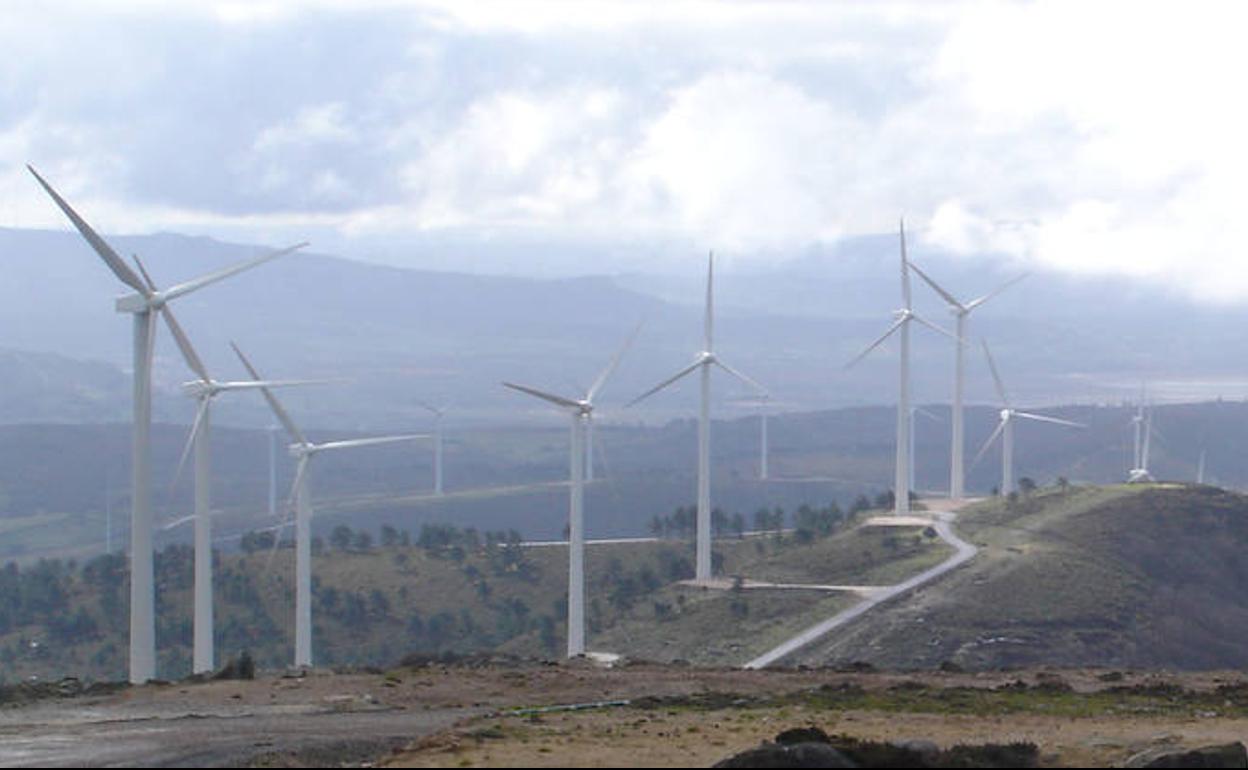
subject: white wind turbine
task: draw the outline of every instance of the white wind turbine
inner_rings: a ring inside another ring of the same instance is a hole
[[[916,489],[916,464],[915,460],[916,452],[916,426],[918,416],[922,416],[932,422],[937,423],[943,423],[943,419],[933,412],[918,406],[912,406],[910,410],[909,431],[909,467],[910,489]]]
[[[1154,430],[1152,423],[1152,409],[1146,407],[1142,401],[1132,419],[1134,430],[1134,467],[1129,470],[1128,483],[1151,483],[1155,480],[1149,469],[1149,464],[1151,440]]]
[[[252,390],[264,387],[279,387],[312,384],[318,381],[219,381],[212,378],[190,341],[172,315],[166,309],[166,319],[185,361],[198,378],[183,384],[184,393],[198,402],[194,420],[175,473],[175,485],[193,447],[194,453],[194,571],[193,674],[210,673],[215,668],[212,566],[211,492],[211,402],[220,394],[229,391]],[[151,284],[147,272],[143,271],[144,278]]]
[[[916,322],[947,336],[951,334],[914,313],[912,307],[912,299],[909,275],[904,220],[900,223],[900,264],[903,307],[895,312],[896,320],[889,329],[846,365],[846,369],[854,366],[895,333],[900,334],[900,363],[897,420],[894,495],[894,515],[907,515],[910,511],[910,448],[910,396],[909,356],[910,348],[910,322]]]
[[[636,329],[596,379],[580,400],[567,398],[522,385],[507,382],[501,383],[506,387],[538,398],[568,411],[571,418],[569,524],[569,573],[567,653],[569,659],[585,653],[584,587],[584,523],[583,519],[584,473],[586,461],[585,432],[592,421],[594,409],[593,400],[617,367],[622,357],[636,336]]]
[[[378,445],[427,438],[429,436],[413,434],[319,443],[312,443],[303,434],[267,386],[261,386],[261,392],[292,440],[289,450],[297,462],[295,478],[292,485],[291,498],[295,509],[296,557],[295,667],[312,666],[311,585],[311,520],[313,512],[308,487],[309,465],[314,456],[325,451]],[[257,381],[263,380],[235,343],[230,344],[252,378]]]
[[[163,315],[172,330],[176,324],[168,307],[170,301],[307,245],[301,244],[246,261],[160,291],[143,280],[29,164],[30,172],[119,280],[134,291],[116,299],[116,310],[133,315],[133,411],[131,509],[129,669],[130,683],[141,684],[156,677],[154,573],[153,569],[150,448],[151,399],[151,374],[157,314]]]
[[[1023,274],[1007,282],[988,294],[965,303],[960,301],[938,284],[914,263],[910,262],[910,267],[945,301],[956,320],[955,337],[955,374],[952,415],[950,499],[963,499],[965,481],[964,458],[965,449],[963,400],[964,396],[966,324],[970,313],[1027,276]]]
[[[996,389],[1003,406],[999,413],[999,424],[984,444],[972,462],[972,467],[978,462],[998,437],[1002,437],[1002,480],[1000,494],[1005,497],[1015,490],[1013,459],[1014,444],[1013,427],[1015,419],[1024,419],[1061,425],[1078,428],[1087,428],[1082,424],[1047,416],[1024,412],[1014,409],[1011,404],[989,349],[985,340],[983,347],[993,378]]]
[[[739,399],[733,402],[734,406],[757,409],[760,420],[760,437],[759,480],[765,481],[769,479],[769,422],[770,410],[774,405],[769,394],[763,393],[750,398]]]
[[[444,493],[443,486],[443,419],[446,411],[445,407],[439,408],[418,400],[417,404],[434,415],[435,430],[434,435],[434,494],[441,497]]]
[[[698,477],[696,531],[695,578],[698,582],[710,580],[712,572],[711,545],[710,463],[710,376],[712,366],[717,366],[760,393],[766,393],[766,389],[755,381],[724,363],[713,350],[713,252],[708,258],[708,272],[704,324],[704,348],[696,356],[692,363],[631,401],[627,406],[632,406],[660,391],[696,370],[700,370],[700,405],[698,429]]]

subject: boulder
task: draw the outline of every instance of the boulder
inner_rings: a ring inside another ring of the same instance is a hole
[[[1228,744],[1210,746],[1193,749],[1180,749],[1172,747],[1156,747],[1132,756],[1123,766],[1129,768],[1248,768],[1248,750],[1242,742],[1235,742]]]
[[[857,768],[856,764],[826,743],[820,742],[801,742],[788,744],[766,743],[716,763],[713,767],[720,768]]]

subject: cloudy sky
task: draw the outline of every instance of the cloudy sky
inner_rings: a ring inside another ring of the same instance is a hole
[[[971,258],[1017,259],[1072,272],[1119,274],[1176,287],[1202,300],[1248,300],[1248,218],[1243,200],[1248,122],[1241,80],[1248,66],[1243,4],[844,2],[366,2],[17,2],[0,15],[0,226],[65,226],[23,168],[31,162],[105,230],[132,232],[175,230],[267,243],[305,236],[323,251],[399,264],[522,272],[648,270],[712,247],[739,260],[774,260],[851,235],[889,230],[904,213],[923,246]]]

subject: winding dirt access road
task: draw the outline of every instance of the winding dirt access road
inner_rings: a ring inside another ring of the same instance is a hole
[[[796,651],[820,639],[829,633],[852,622],[874,608],[914,589],[933,581],[975,557],[978,551],[975,546],[961,539],[953,530],[952,524],[956,519],[957,511],[974,500],[937,500],[930,503],[931,517],[908,517],[904,523],[908,525],[929,524],[943,540],[955,549],[955,553],[947,560],[899,584],[875,589],[867,593],[863,601],[809,628],[787,641],[745,664],[744,669],[760,669],[775,664]],[[887,517],[881,517],[880,524],[891,525]]]

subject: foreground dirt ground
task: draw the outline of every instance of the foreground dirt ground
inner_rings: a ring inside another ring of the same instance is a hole
[[[945,747],[960,743],[1030,741],[1040,746],[1042,763],[1051,766],[1109,766],[1154,746],[1197,746],[1248,739],[1248,678],[1236,673],[1181,675],[1094,671],[1036,671],[981,674],[721,670],[639,664],[604,670],[584,662],[563,665],[494,661],[452,665],[434,664],[370,673],[311,672],[305,676],[262,675],[253,681],[155,685],[67,697],[22,698],[19,691],[0,712],[0,764],[7,766],[223,766],[310,766],[376,764],[392,766],[706,766],[790,728],[813,725],[830,732],[874,739],[926,739]]]

